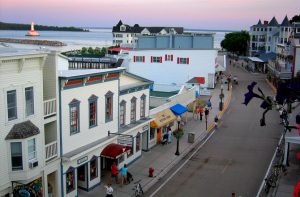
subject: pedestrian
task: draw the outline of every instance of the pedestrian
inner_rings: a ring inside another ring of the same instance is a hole
[[[113,162],[113,164],[111,166],[111,179],[115,179],[116,183],[117,185],[118,183],[118,175],[119,171],[118,173],[118,168],[115,162]]]
[[[113,189],[110,182],[109,184],[108,182],[107,186],[103,186],[106,188],[106,197],[113,197]]]
[[[209,98],[207,105],[209,109],[212,109],[212,104]]]
[[[206,107],[204,112],[205,116],[206,121],[208,118],[209,113],[209,109],[207,108]]]
[[[200,121],[202,121],[202,117],[203,117],[204,110],[202,106],[200,106],[199,109],[200,113],[199,111],[200,115],[199,113],[200,117]]]
[[[172,131],[170,125],[168,128],[168,143],[172,143],[171,142]]]
[[[123,165],[125,166],[120,169],[121,173],[122,180],[120,181],[122,181],[121,184],[122,184],[121,187],[123,184],[127,184],[127,170],[128,172],[127,164],[125,164]]]
[[[219,127],[218,126],[218,119],[219,121],[217,114],[214,119],[215,124],[215,128]]]

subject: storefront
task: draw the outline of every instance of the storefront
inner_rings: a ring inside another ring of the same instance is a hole
[[[42,197],[43,195],[43,190],[42,177],[40,177],[31,182],[30,183],[24,184],[17,182],[12,182],[13,190],[13,196],[16,197]]]
[[[150,127],[151,127],[150,131],[150,135],[149,146],[150,148],[157,144],[160,144],[163,137],[163,135],[167,133],[167,129],[170,125],[171,128],[174,127],[174,121],[176,121],[176,117],[169,108],[164,110],[156,114],[154,120],[150,122]]]

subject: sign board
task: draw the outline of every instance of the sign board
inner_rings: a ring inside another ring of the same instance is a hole
[[[84,156],[86,157],[83,157],[77,160],[77,163],[78,165],[88,160],[88,156]]]

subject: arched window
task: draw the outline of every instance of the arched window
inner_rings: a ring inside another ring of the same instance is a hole
[[[123,126],[126,124],[126,101],[123,100],[120,104],[120,125]]]
[[[130,118],[130,122],[133,123],[136,121],[136,97],[133,97],[131,100],[131,109]]]
[[[113,93],[110,91],[108,91],[105,96],[105,121],[108,122],[113,120]]]
[[[79,101],[75,99],[74,99],[69,103],[70,119],[70,134],[72,135],[80,132],[80,118],[79,113],[80,107],[79,109],[80,105],[80,101]]]
[[[143,118],[145,118],[146,103],[146,96],[144,93],[141,97],[140,104],[140,116],[141,120]]]
[[[97,101],[98,97],[94,95],[91,95],[89,99],[88,98],[89,107],[88,105],[89,111],[89,128],[91,128],[97,126]]]

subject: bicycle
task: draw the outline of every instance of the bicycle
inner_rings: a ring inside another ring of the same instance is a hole
[[[144,193],[142,187],[140,183],[141,180],[138,181],[133,183],[136,184],[133,189],[135,191],[134,194],[135,197],[141,197],[143,194]]]
[[[268,194],[271,188],[275,188],[276,187],[276,183],[277,179],[275,175],[273,174],[272,174],[268,177],[270,178],[263,179],[265,180],[264,189],[266,193],[267,194]]]

